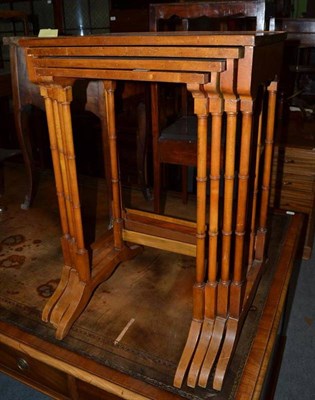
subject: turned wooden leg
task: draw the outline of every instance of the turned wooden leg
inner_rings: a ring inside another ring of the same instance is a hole
[[[158,102],[159,98],[158,93],[158,83],[151,83],[151,107],[152,129],[152,139],[153,161],[153,180],[154,178],[153,186],[153,190],[154,212],[160,215],[161,209],[161,168],[159,150],[159,136],[160,132],[159,119],[159,111]]]
[[[43,320],[49,321],[57,328],[56,337],[63,338],[70,328],[73,322],[83,309],[75,309],[77,304],[81,301],[82,293],[75,287],[77,281],[81,283],[77,284],[83,289],[90,277],[90,266],[87,251],[84,246],[83,235],[76,171],[72,134],[71,117],[70,113],[71,87],[52,86],[48,87],[42,86],[41,93],[45,100],[46,111],[57,192],[63,236],[61,240],[64,260],[64,267],[61,279],[57,289],[43,310]]]
[[[206,352],[200,373],[198,385],[202,387],[206,387],[208,379],[219,351],[224,335],[228,313],[229,292],[230,280],[231,248],[233,215],[233,203],[235,164],[238,98],[234,92],[235,70],[234,60],[228,62],[227,70],[221,74],[220,85],[220,89],[224,98],[224,109],[226,116],[225,166],[221,165],[220,160],[216,158],[213,160],[213,172],[209,171],[213,177],[212,189],[214,192],[214,198],[211,203],[211,207],[209,227],[209,257],[208,282],[206,286],[206,314],[207,308],[212,306],[208,312],[208,315],[215,315],[213,330],[210,343]],[[223,177],[223,167],[224,169],[224,195],[223,206],[220,207],[220,201],[216,192],[220,190],[220,178]],[[218,136],[213,147],[214,157],[222,156],[221,140]],[[219,228],[218,219],[222,221],[222,242],[220,243],[222,250],[219,258],[218,245],[218,238]],[[211,217],[213,202],[219,206],[218,211]],[[218,274],[220,279],[217,284]]]
[[[87,101],[85,107],[86,110],[91,112],[99,118],[101,125],[102,148],[103,154],[103,158],[104,176],[106,181],[106,185],[107,195],[110,203],[112,199],[112,187],[111,178],[110,159],[110,155],[108,139],[108,128],[107,119],[105,111],[105,105],[104,86],[103,81],[97,80],[99,81],[90,81],[87,86],[86,92],[87,96]],[[112,217],[110,207],[109,208],[109,221],[108,228],[110,229],[112,226]]]
[[[205,237],[206,207],[206,202],[207,162],[207,129],[208,107],[208,100],[203,88],[199,85],[187,85],[188,90],[190,90],[194,99],[194,109],[198,119],[197,164],[197,193],[196,252],[196,278],[193,290],[193,318],[185,347],[175,375],[174,382],[174,387],[181,387],[185,373],[189,365],[196,347],[199,338],[204,316],[204,289],[205,267]]]
[[[137,105],[137,159],[138,181],[139,185],[146,200],[152,200],[152,196],[151,191],[148,184],[147,157],[147,112],[145,103],[141,102]]]
[[[252,130],[253,100],[247,100],[246,105],[242,111],[242,123],[241,140],[240,157],[238,181],[238,188],[236,218],[235,243],[233,277],[230,287],[229,306],[229,318],[227,322],[225,337],[216,369],[213,384],[214,389],[221,390],[225,374],[237,342],[237,336],[241,325],[239,322],[242,310],[242,304],[244,296],[245,284],[244,252],[248,198],[249,175],[250,155]]]
[[[272,163],[275,119],[277,87],[277,82],[273,80],[268,87],[268,106],[267,123],[265,145],[265,153],[263,174],[262,187],[262,192],[260,212],[259,222],[259,226],[257,234],[255,258],[258,260],[263,260],[264,256],[266,236],[266,232],[268,209]]]
[[[264,110],[264,103],[265,87],[263,90],[259,112],[258,129],[256,141],[255,167],[253,188],[251,193],[252,199],[251,221],[250,226],[250,233],[248,255],[248,265],[247,272],[249,272],[253,264],[254,258],[255,249],[256,227],[257,208],[258,194],[259,179],[260,173],[261,160],[262,146],[261,142],[262,134],[262,129]]]
[[[105,82],[105,105],[108,124],[108,137],[110,145],[110,154],[112,179],[113,203],[113,215],[114,221],[113,232],[107,232],[104,238],[99,239],[97,245],[92,246],[90,258],[84,243],[83,230],[73,142],[70,107],[72,96],[71,86],[41,86],[41,93],[45,100],[46,110],[54,169],[61,221],[63,235],[61,241],[64,260],[64,265],[60,282],[55,292],[46,305],[43,311],[43,320],[52,323],[56,328],[56,339],[63,339],[75,321],[85,308],[91,297],[95,288],[103,281],[109,277],[120,262],[133,257],[140,252],[139,246],[128,247],[124,243],[122,237],[122,218],[120,189],[117,156],[114,105],[114,90],[115,86],[113,82]],[[95,266],[93,255],[96,249]]]
[[[219,210],[221,155],[222,113],[223,115],[223,100],[220,91],[220,75],[214,72],[211,76],[211,82],[205,86],[206,91],[209,99],[209,110],[212,117],[211,136],[210,173],[210,197],[211,211],[209,217],[209,239],[208,262],[208,277],[205,289],[205,312],[203,325],[199,343],[192,362],[187,381],[188,386],[195,387],[199,374],[200,369],[202,365],[212,336],[215,318],[217,311],[217,292],[218,244]]]
[[[115,119],[114,93],[116,85],[114,81],[104,81],[105,101],[105,105],[108,127],[108,135],[111,166],[111,171],[112,193],[113,198],[112,205],[113,228],[114,238],[114,245],[116,249],[122,249],[123,245],[122,234],[122,225],[123,223],[121,210],[122,206],[121,202],[120,181],[118,163],[117,141]]]

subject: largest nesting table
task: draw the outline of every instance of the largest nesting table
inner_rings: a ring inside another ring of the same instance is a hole
[[[192,256],[196,258],[195,281],[193,285],[193,315],[187,341],[174,378],[174,386],[180,387],[187,376],[187,386],[206,386],[211,371],[215,365],[213,388],[220,390],[247,312],[258,284],[264,265],[270,178],[276,103],[277,77],[281,64],[282,47],[286,34],[271,32],[227,32],[223,33],[195,32],[175,33],[112,34],[101,36],[21,39],[19,44],[24,48],[30,80],[38,85],[45,102],[62,231],[61,242],[64,264],[59,286],[44,308],[42,318],[55,326],[57,339],[64,339],[74,322],[84,310],[96,287],[110,276],[120,262],[136,256],[144,245]],[[116,141],[114,97],[116,80],[126,80],[185,84],[193,97],[198,129],[196,223],[137,210],[125,209],[122,204]],[[88,249],[84,241],[71,121],[72,86],[76,79],[103,80],[111,167],[113,228]],[[207,139],[211,143],[210,165],[207,165]],[[209,195],[207,196],[207,170],[209,170]],[[211,133],[208,139],[208,123],[211,123]]]

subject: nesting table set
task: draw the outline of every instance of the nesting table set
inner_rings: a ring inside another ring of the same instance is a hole
[[[29,80],[39,85],[45,104],[62,230],[61,243],[64,261],[62,276],[57,289],[44,308],[42,318],[55,326],[57,339],[63,339],[87,305],[96,287],[110,276],[120,262],[136,257],[144,245],[195,257],[196,265],[193,287],[193,314],[187,341],[174,378],[174,386],[179,388],[187,377],[187,385],[206,387],[210,373],[215,365],[213,388],[220,390],[247,313],[256,290],[265,260],[267,222],[276,102],[277,78],[281,65],[282,50],[285,34],[277,32],[178,32],[174,33],[111,34],[102,36],[46,38],[23,38],[18,44],[25,49]],[[196,222],[124,208],[122,204],[116,139],[114,97],[116,80],[178,83],[186,85],[194,100],[194,112],[198,120]],[[103,80],[111,168],[113,228],[88,249],[84,242],[71,119],[72,84],[78,79]],[[207,139],[211,144],[210,165],[207,165]],[[208,138],[208,124],[211,124],[211,134]]]

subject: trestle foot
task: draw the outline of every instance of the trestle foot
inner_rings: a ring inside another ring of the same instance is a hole
[[[201,369],[199,378],[198,385],[204,388],[207,386],[208,379],[212,369],[214,363],[217,357],[222,340],[224,333],[226,323],[226,319],[221,317],[217,317],[214,324],[213,332],[206,355]]]
[[[44,308],[42,316],[43,321],[51,323],[56,329],[56,338],[61,340],[66,336],[73,324],[86,307],[96,287],[105,280],[109,278],[119,263],[134,257],[143,249],[139,246],[134,246],[130,247],[126,246],[119,250],[113,249],[112,242],[108,242],[107,249],[102,249],[102,253],[97,255],[98,262],[93,271],[90,279],[85,282],[79,279],[79,275],[75,269],[67,266],[64,267],[61,280],[55,292]],[[103,262],[99,260],[102,258]]]
[[[236,340],[238,332],[239,322],[237,319],[229,318],[227,322],[226,332],[224,342],[221,351],[219,359],[217,365],[213,382],[213,389],[220,391],[222,388],[223,381],[235,347],[236,345]]]
[[[193,388],[195,387],[198,379],[200,370],[204,360],[211,338],[213,331],[214,324],[214,320],[205,319],[203,323],[201,335],[198,344],[191,366],[189,372],[187,380],[187,385]]]
[[[181,387],[187,370],[194,353],[196,347],[198,342],[203,323],[202,321],[192,320],[186,344],[176,371],[174,380],[173,385],[178,388]]]

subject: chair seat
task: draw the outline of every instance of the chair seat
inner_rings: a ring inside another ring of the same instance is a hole
[[[0,162],[2,162],[9,158],[21,153],[22,152],[18,149],[8,149],[0,148]]]
[[[172,140],[184,142],[195,143],[197,142],[197,118],[194,114],[190,116],[183,116],[179,118],[173,123],[168,126],[164,129],[161,132],[159,139],[160,142],[168,140]],[[210,124],[208,124],[208,137],[210,134]]]

